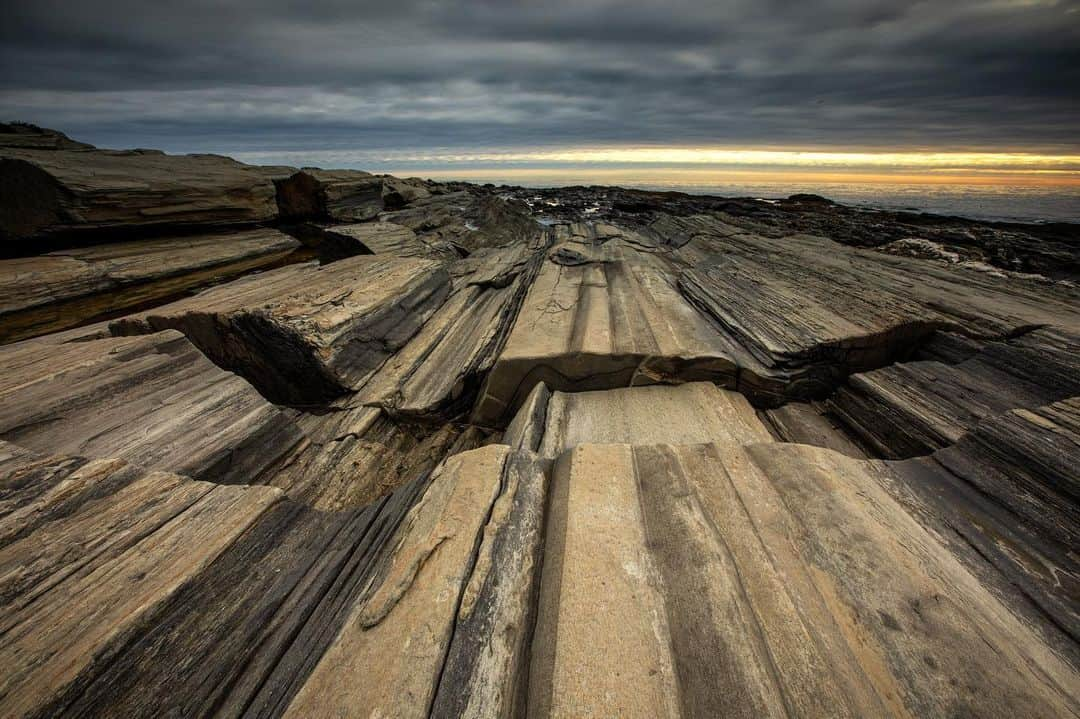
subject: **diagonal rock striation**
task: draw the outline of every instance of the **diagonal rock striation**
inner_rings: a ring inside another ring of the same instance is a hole
[[[1070,280],[1069,227],[1017,227],[852,210],[812,195],[771,202],[593,187],[532,190],[402,179],[357,171],[252,167],[217,157],[98,150],[39,127],[0,124],[0,191],[0,228],[8,247],[0,271],[0,465],[0,716],[428,717],[1080,717],[1080,489],[1080,295]]]

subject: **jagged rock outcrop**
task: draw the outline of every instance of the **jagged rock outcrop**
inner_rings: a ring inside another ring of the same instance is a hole
[[[1020,328],[1046,324],[1077,324],[1076,292],[997,281],[974,272],[952,271],[923,262],[843,247],[820,238],[797,236],[774,239],[750,234],[703,217],[679,219],[679,223],[695,240],[678,251],[679,258],[690,266],[680,274],[679,286],[689,299],[702,308],[737,345],[739,366],[749,370],[742,389],[764,404],[777,401],[771,397],[806,399],[825,395],[849,372],[873,369],[903,358],[936,330],[945,329],[988,338],[1006,336]]]
[[[975,572],[981,573],[1000,595],[1010,598],[1013,610],[1024,614],[1033,625],[1042,626],[1062,654],[1075,658],[1080,628],[1076,600],[1080,582],[1080,566],[1074,550],[1077,545],[1077,521],[1075,448],[1080,437],[1080,400],[1074,398],[1031,409],[1015,409],[984,420],[952,446],[941,449],[929,457],[891,464],[897,480],[888,487],[916,517],[923,518],[954,545],[956,551]]]
[[[0,128],[0,155],[54,156],[55,177],[28,161],[0,165],[0,185],[21,184],[30,165],[52,194],[0,195],[2,218],[44,219],[0,269],[0,473],[0,716],[434,717],[821,717],[1080,717],[1080,492],[1080,294],[1072,283],[949,259],[932,242],[865,243],[871,220],[892,236],[902,219],[855,213],[814,195],[771,203],[603,188],[532,191],[408,180],[351,171],[251,167],[210,159],[78,149],[56,132]],[[1033,228],[1009,246],[1035,264],[1061,252],[1023,247],[1049,230]],[[90,208],[76,221],[41,213],[42,197]],[[227,175],[247,189],[216,205]],[[247,215],[252,191],[268,201],[267,215]],[[200,161],[212,169],[196,179],[184,174]]]
[[[382,176],[383,182],[382,198],[384,207],[389,210],[395,210],[417,201],[431,197],[431,192],[424,186],[423,181],[415,178],[409,179],[401,179],[390,176]]]
[[[405,208],[384,213],[382,219],[409,227],[415,231],[420,239],[430,246],[457,248],[462,255],[485,248],[498,247],[513,243],[528,243],[540,234],[540,227],[534,222],[526,206],[495,195],[479,194],[465,190],[456,190],[418,199]]]
[[[653,383],[667,379],[686,380],[733,377],[737,369],[727,342],[680,294],[661,263],[652,256],[622,245],[610,247],[611,261],[569,266],[550,261],[545,262],[526,296],[506,344],[485,381],[472,419],[480,424],[504,424],[536,384],[543,381],[554,389],[579,390]]]
[[[417,201],[429,198],[432,193],[418,180],[404,180],[385,175],[377,175],[357,170],[325,170],[318,168],[304,168],[298,172],[275,180],[277,201],[282,218],[286,220],[318,220],[342,223],[355,223],[373,219],[384,210],[398,210]]]
[[[454,280],[454,291],[419,332],[372,376],[357,393],[361,401],[383,407],[396,414],[420,418],[449,417],[467,414],[483,376],[488,372],[505,343],[522,301],[536,273],[542,254],[539,248],[516,246],[479,253],[450,267]]]
[[[1017,338],[984,342],[970,356],[954,364],[931,359],[898,363],[854,377],[828,399],[827,408],[871,445],[881,457],[898,458],[927,454],[955,443],[985,419],[1016,409],[1031,409],[1080,395],[1080,335],[1061,329],[1038,329]]]

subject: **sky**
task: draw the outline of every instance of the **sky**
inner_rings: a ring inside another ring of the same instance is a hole
[[[251,161],[360,167],[439,174],[557,172],[567,167],[697,175],[720,170],[731,176],[840,176],[1080,186],[1080,0],[804,0],[679,0],[628,2],[609,0],[478,1],[394,0],[165,0],[0,0],[0,119],[31,121],[105,147],[155,147],[174,152],[214,151]]]

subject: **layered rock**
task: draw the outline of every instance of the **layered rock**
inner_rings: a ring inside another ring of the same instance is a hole
[[[476,429],[448,423],[435,425],[411,423],[396,420],[379,408],[361,405],[355,397],[348,397],[320,414],[303,414],[296,418],[305,438],[264,476],[266,482],[284,490],[291,498],[323,511],[333,511],[363,507],[390,493],[418,476],[430,473],[443,458],[479,446],[487,436]]]
[[[528,704],[537,715],[579,715],[615,710],[621,716],[945,715],[958,704],[978,713],[992,713],[1005,706],[1022,715],[1068,715],[1077,701],[1066,688],[1076,670],[1055,653],[1062,642],[1044,638],[1054,627],[1044,619],[1037,628],[1012,614],[1017,597],[1000,598],[1001,582],[986,565],[971,569],[934,530],[914,520],[888,492],[910,468],[850,459],[829,450],[772,443],[748,406],[740,413],[742,430],[733,435],[705,420],[715,403],[684,415],[718,440],[709,444],[635,444],[672,431],[663,405],[698,393],[688,388],[642,388],[569,396],[581,424],[553,443],[570,445],[554,469],[539,619],[534,640]],[[614,433],[629,444],[588,444],[588,439],[610,439],[611,428],[589,420],[620,409],[625,425]],[[1003,662],[1011,680],[982,685]],[[575,414],[559,411],[545,423],[559,425]]]
[[[121,462],[102,460],[87,463],[51,458],[43,460],[22,456],[14,463],[4,462],[3,500],[17,499],[24,509],[34,508],[31,527],[20,511],[3,517],[5,540],[0,561],[8,570],[5,583],[4,641],[0,651],[5,670],[0,686],[0,702],[9,717],[57,711],[56,700],[68,693],[77,693],[96,663],[105,661],[132,635],[147,628],[149,619],[193,577],[206,569],[280,499],[280,492],[266,487],[231,487],[190,480],[166,473],[141,470]]]
[[[383,179],[366,172],[350,170],[324,170],[316,168],[305,168],[300,171],[275,181],[277,204],[285,220],[306,219],[329,220],[340,222],[357,222],[374,218],[383,208]]]
[[[541,258],[540,250],[518,247],[483,252],[448,268],[454,275],[455,290],[418,333],[374,374],[358,392],[359,401],[380,406],[396,414],[418,418],[453,417],[466,414],[474,401],[481,382],[502,348]]]
[[[5,607],[5,675],[0,686],[0,706],[11,716],[64,713],[158,715],[164,712],[186,715],[268,713],[289,700],[343,623],[344,615],[377,570],[407,510],[428,485],[425,477],[363,510],[328,515],[286,500],[279,490],[267,487],[226,487],[142,469],[122,461],[40,456],[0,443],[0,502],[24,510],[0,516],[0,566],[7,567],[2,596]]]
[[[514,243],[528,243],[540,234],[540,227],[520,203],[509,201],[499,196],[480,194],[467,190],[457,190],[415,200],[406,208],[384,213],[382,219],[406,226],[414,230],[422,241],[433,247],[455,248],[463,255],[485,248],[499,247]]]
[[[415,202],[431,197],[431,193],[424,185],[424,181],[417,178],[401,179],[390,176],[383,176],[383,185],[382,198],[385,209],[395,210]]]
[[[283,262],[301,246],[299,242],[273,229],[256,229],[232,233],[172,237],[72,248],[34,257],[0,260],[0,342],[8,342],[60,330],[117,312],[163,301],[189,290]]]
[[[736,369],[729,343],[677,291],[663,265],[651,256],[628,247],[612,247],[610,261],[568,266],[550,261],[545,262],[527,294],[505,347],[485,381],[473,418],[477,423],[503,424],[539,381],[554,389],[588,389],[702,379],[734,377]]]
[[[0,381],[0,438],[41,453],[123,459],[151,470],[162,470],[222,483],[246,483],[259,476],[301,440],[301,431],[288,415],[266,401],[248,383],[214,365],[177,331],[167,331],[143,337],[113,338],[55,344],[32,341],[0,347],[0,357],[5,370]]]
[[[182,226],[247,224],[272,220],[278,215],[273,178],[290,174],[291,168],[255,168],[219,155],[171,155],[149,150],[47,150],[0,148],[0,192],[6,200],[0,205],[0,234],[10,241],[63,233],[111,229],[132,230]]]
[[[14,122],[16,123],[0,123],[0,147],[5,148],[36,149],[58,149],[68,150],[75,149],[96,149],[93,145],[73,140],[62,132],[37,126],[32,124]]]
[[[778,199],[729,198],[676,192],[593,186],[544,189],[512,187],[499,188],[502,194],[526,202],[536,214],[564,221],[577,221],[584,217],[601,217],[621,223],[649,224],[692,215],[710,215],[755,234],[776,237],[804,234],[826,237],[843,244],[925,256],[950,264],[968,264],[1005,273],[1038,274],[1043,280],[1080,279],[1080,246],[1076,242],[1078,230],[1075,223],[1029,223],[989,222],[910,211],[892,211],[846,206],[817,195],[804,194]]]
[[[444,259],[457,259],[456,253],[432,247],[419,240],[415,232],[406,227],[389,222],[368,222],[359,224],[337,225],[324,231],[330,240],[344,249],[353,246],[370,254],[384,254],[402,257],[440,257]],[[353,252],[350,254],[359,254],[362,252]]]
[[[227,283],[187,299],[113,323],[114,330],[122,335],[178,328],[218,364],[243,375],[273,400],[290,404],[323,404],[360,385],[415,333],[443,301],[451,286],[447,272],[434,262],[361,255],[321,267],[312,264],[294,265]]]
[[[971,355],[955,363],[932,360],[919,360],[897,364],[855,376],[828,399],[827,408],[885,457],[900,458],[926,454],[955,443],[984,420],[1017,408],[1031,409],[1080,394],[1080,337],[1063,329],[1038,329],[1017,338],[977,343]]]
[[[797,236],[773,239],[743,232],[702,216],[673,221],[694,240],[678,251],[679,258],[691,266],[680,274],[680,290],[715,321],[719,330],[734,340],[742,356],[736,361],[750,371],[740,389],[765,405],[781,397],[802,399],[826,395],[849,372],[871,369],[903,358],[936,330],[944,329],[987,338],[1007,336],[1022,328],[1047,324],[1076,325],[1078,318],[1074,292],[1003,281],[979,273],[950,270],[913,260],[839,246],[820,238]]]
[[[741,444],[772,441],[770,436],[744,397],[706,382],[695,382],[676,386],[651,386],[576,393],[552,392],[543,384],[538,386],[507,432],[506,441],[529,449],[549,459],[556,459],[568,450],[582,444],[689,444],[732,441]]]
[[[1080,623],[1076,600],[1080,589],[1080,566],[1073,550],[1077,544],[1077,523],[1075,447],[1080,446],[1080,402],[1076,397],[1033,409],[1018,409],[984,420],[954,445],[938,451],[929,457],[893,464],[896,481],[889,487],[916,517],[924,518],[955,546],[955,550],[1002,595],[1009,598],[1014,611],[1024,614],[1034,626],[1042,625],[1061,653],[1076,660]]]
[[[462,605],[464,592],[476,567],[476,550],[484,525],[498,497],[508,449],[504,447],[489,447],[452,458],[405,521],[405,532],[368,595],[355,608],[339,634],[287,710],[285,716],[310,716],[314,714],[349,712],[361,716],[425,716],[435,693],[446,655],[456,637],[455,620],[472,609]],[[403,646],[410,648],[407,654],[398,650]]]
[[[197,197],[189,215],[166,206],[159,226],[142,207],[161,186],[140,180],[187,158],[119,153],[148,163],[128,176],[131,217],[95,215],[85,229],[123,223],[107,233],[50,225],[0,267],[0,335],[33,337],[0,348],[0,716],[710,716],[959,716],[1074,717],[1080,715],[1080,568],[1077,564],[1080,296],[1070,284],[951,260],[914,240],[867,251],[795,229],[838,227],[856,216],[819,197],[797,197],[779,204],[600,188],[524,192],[333,171],[241,167],[239,173],[274,183],[277,219],[308,248],[266,227],[191,236],[192,223],[231,224],[209,198],[216,171],[162,195]],[[91,176],[103,156],[55,134],[22,128],[0,153],[49,154]],[[4,204],[5,218],[38,211]],[[120,186],[118,163],[100,182]]]

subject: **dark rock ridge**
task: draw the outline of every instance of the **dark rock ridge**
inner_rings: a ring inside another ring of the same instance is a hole
[[[61,132],[27,123],[14,122],[12,123],[0,123],[0,147],[7,148],[38,149],[95,149],[93,145],[72,140],[68,136]]]
[[[578,219],[584,214],[644,224],[662,215],[712,214],[731,224],[772,238],[801,233],[827,237],[839,243],[880,249],[899,242],[898,253],[925,252],[928,245],[940,260],[952,263],[984,264],[1004,271],[1037,274],[1050,279],[1080,280],[1080,226],[1070,223],[1032,224],[976,221],[927,213],[887,211],[848,207],[814,195],[796,195],[780,200],[711,197],[673,192],[657,192],[607,187],[572,187],[542,190],[514,187],[492,188],[496,192],[528,202],[536,214],[559,219]],[[917,245],[905,248],[902,244],[915,239]]]
[[[41,127],[0,125],[0,189],[0,220],[7,259],[0,259],[0,678],[0,716],[580,717],[1080,716],[1080,489],[1080,303],[1075,226],[1010,226],[850,208],[807,194],[776,203],[592,187],[541,191],[393,178],[358,171],[252,167],[222,157],[98,150]]]
[[[0,148],[0,175],[5,202],[0,210],[0,229],[6,242],[24,242],[36,237],[69,233],[138,228],[242,225],[270,221],[278,215],[273,178],[290,174],[290,168],[255,168],[215,154],[174,156],[151,150],[53,150]]]

